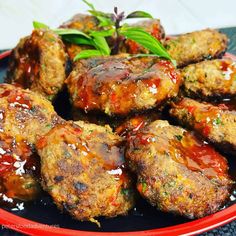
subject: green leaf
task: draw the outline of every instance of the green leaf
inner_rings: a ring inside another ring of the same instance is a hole
[[[98,49],[102,54],[103,55],[110,55],[110,49],[105,38],[101,36],[93,36],[93,41],[95,45],[96,49]]]
[[[82,36],[89,39],[91,38],[86,34],[81,31],[79,31],[75,29],[67,29],[60,28],[52,30],[59,35],[61,36],[64,35],[77,35]]]
[[[82,51],[78,54],[75,56],[73,60],[75,61],[81,59],[83,59],[96,56],[102,56],[102,55],[101,51],[97,50],[84,50]]]
[[[49,29],[49,26],[45,25],[47,24],[41,23],[42,22],[33,21],[33,25],[34,29]]]
[[[84,38],[86,37],[81,37],[77,35],[63,35],[62,37],[63,41],[65,41],[73,44],[82,45],[87,45],[94,46],[94,43],[92,39]]]
[[[142,11],[135,11],[129,14],[128,15],[126,18],[126,19],[133,18],[153,18],[152,15],[146,12]]]
[[[82,0],[83,2],[93,10],[95,10],[95,9],[94,5],[86,0]]]
[[[105,37],[112,36],[114,34],[115,30],[116,29],[111,28],[113,29],[106,30],[96,31],[92,31],[90,32],[90,36],[100,36]]]
[[[122,27],[119,31],[119,33],[129,39],[133,40],[152,52],[153,53],[160,57],[167,58],[165,59],[172,60],[170,56],[166,50],[160,42],[154,37],[142,29],[141,28],[133,27]]]
[[[113,15],[109,13],[105,13],[101,11],[97,11],[94,6],[94,5],[90,3],[86,0],[83,0],[83,2],[89,6],[91,10],[88,10],[89,13],[94,16],[99,20],[99,25],[97,26],[102,27],[104,27],[114,25],[113,21],[111,19],[111,15]]]
[[[101,27],[111,26],[114,25],[113,21],[109,18],[102,16],[96,16],[96,17],[99,21],[100,22],[98,26]]]
[[[93,9],[94,10],[88,10],[88,12],[94,16],[97,16],[95,17],[100,16],[107,18],[110,18],[111,19],[112,14],[111,13],[107,13]]]

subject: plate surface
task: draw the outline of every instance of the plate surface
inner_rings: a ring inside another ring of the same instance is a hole
[[[128,216],[117,217],[112,219],[99,218],[102,227],[98,228],[95,224],[88,222],[80,222],[72,219],[69,215],[60,213],[52,202],[49,196],[45,194],[41,199],[25,205],[25,209],[21,211],[17,211],[13,212],[6,209],[0,209],[0,224],[4,225],[17,231],[35,235],[112,235],[176,235],[181,235],[179,234],[191,235],[203,232],[217,227],[236,219],[236,205],[232,202],[229,203],[226,208],[216,213],[198,220],[194,220],[192,221],[179,216],[175,216],[158,211],[140,198],[134,210],[132,210]],[[0,54],[0,82],[2,83],[6,72],[8,57],[9,53]],[[230,172],[235,178],[236,170],[236,157],[230,157],[229,159]],[[231,52],[235,52],[236,40],[234,40],[233,45],[231,40],[230,48],[232,48]],[[234,27],[234,33],[231,37],[235,39],[236,31]],[[228,54],[227,56],[234,58],[236,60],[235,56]],[[234,192],[234,197],[236,197],[236,189]]]

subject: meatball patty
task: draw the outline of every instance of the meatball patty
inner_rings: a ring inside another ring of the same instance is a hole
[[[20,201],[32,200],[38,195],[40,188],[38,183],[39,171],[39,158],[36,154],[34,145],[38,137],[46,133],[57,123],[62,122],[55,112],[50,102],[34,92],[7,84],[1,84],[0,87],[0,199],[1,197],[0,204],[12,206]]]
[[[178,93],[182,78],[178,70],[176,70],[171,62],[155,57],[128,57],[124,54],[119,56],[115,56],[95,58],[79,61],[74,69],[69,76],[66,81],[71,98],[74,107],[80,108],[86,111],[96,110],[104,112],[109,115],[125,115],[131,112],[144,110],[159,106],[165,101],[170,98],[175,97]]]
[[[236,72],[236,67],[235,62],[230,59],[217,59],[215,60],[207,61],[203,61],[199,63],[190,65],[183,68],[181,72],[184,80],[183,85],[184,94],[190,97],[195,97],[208,100],[216,98],[222,98],[231,97],[236,95],[236,82],[235,78]]]
[[[226,106],[222,105],[215,106],[211,104],[207,103],[201,103],[197,101],[187,98],[185,98],[180,101],[174,104],[172,109],[170,110],[170,114],[174,117],[176,117],[180,123],[189,127],[195,130],[205,138],[212,143],[215,144],[218,149],[226,152],[236,154],[236,111],[230,111]]]
[[[10,83],[15,83],[19,84],[24,88],[28,88],[44,96],[51,101],[62,88],[66,77],[65,69],[67,57],[67,54],[65,53],[64,46],[59,36],[50,30],[40,29],[35,29],[31,35],[20,40],[19,44],[13,50],[11,54],[7,77],[6,81]]]
[[[55,112],[53,107],[50,102],[41,96],[29,90],[25,90],[19,87],[14,86],[9,84],[0,84],[0,132],[4,132],[14,137],[20,137],[24,140],[30,144],[34,144],[39,136],[43,135],[49,131],[55,124],[62,122],[62,120]]]
[[[229,196],[229,192],[232,182],[227,174],[228,168],[226,159],[218,153],[209,145],[199,140],[191,133],[179,127],[170,125],[167,121],[158,120],[139,130],[134,136],[129,136],[126,155],[130,168],[138,175],[137,188],[141,195],[146,199],[154,206],[163,211],[175,213],[191,218],[198,218],[216,212]]]
[[[182,67],[192,63],[195,63],[207,59],[217,58],[222,56],[226,50],[227,46],[228,40],[226,35],[218,32],[218,31],[211,29],[207,29],[205,30],[197,31],[181,35],[175,38],[167,40],[165,44],[167,51],[174,60],[176,60],[178,67]]]
[[[37,144],[37,148],[41,159],[41,171],[44,189],[50,193],[59,209],[64,209],[74,217],[79,220],[90,220],[94,221],[94,217],[104,216],[109,217],[126,214],[134,203],[134,198],[131,186],[131,181],[125,169],[124,162],[124,155],[122,145],[122,139],[118,136],[114,134],[108,126],[104,127],[93,124],[88,124],[81,121],[76,123],[69,122],[54,128],[46,135],[39,140]]]

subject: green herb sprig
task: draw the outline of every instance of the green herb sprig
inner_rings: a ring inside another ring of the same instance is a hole
[[[117,7],[114,8],[114,13],[105,13],[101,11],[96,10],[93,4],[85,0],[81,0],[90,8],[88,11],[89,13],[97,18],[99,22],[99,27],[103,27],[105,30],[97,31],[91,31],[87,34],[84,33],[75,29],[55,29],[54,32],[61,36],[62,40],[73,44],[82,45],[89,45],[93,49],[83,50],[75,56],[74,61],[81,59],[90,57],[97,56],[113,55],[118,53],[120,46],[121,42],[125,39],[130,39],[138,43],[151,52],[151,54],[141,54],[144,56],[156,56],[164,58],[170,60],[175,64],[175,62],[170,56],[166,50],[163,46],[157,39],[140,27],[131,27],[126,24],[120,24],[125,20],[133,18],[153,18],[149,13],[142,11],[135,11],[125,16],[124,12],[119,13]],[[42,28],[49,29],[49,27],[42,23],[33,21],[34,28]],[[113,37],[115,42],[113,47],[111,50],[108,44],[106,38],[109,37]]]
[[[88,45],[94,47],[95,49],[80,51],[82,52],[75,56],[74,61],[80,59],[84,58],[88,58],[92,56],[97,56],[110,55],[110,49],[107,42],[105,38],[106,35],[111,34],[111,31],[107,31],[101,32],[92,31],[88,34],[86,34],[78,30],[74,29],[67,29],[59,28],[52,30],[56,33],[61,36],[64,41],[74,44],[83,45]],[[45,29],[49,29],[49,27],[43,23],[34,21],[33,25],[35,29],[43,28]]]

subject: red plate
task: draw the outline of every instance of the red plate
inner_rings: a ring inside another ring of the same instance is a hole
[[[100,232],[84,231],[74,230],[63,228],[53,227],[48,225],[35,222],[15,215],[11,213],[4,210],[0,209],[0,224],[8,228],[10,228],[19,232],[26,233],[30,235],[81,235],[85,236],[92,235],[102,236],[113,235],[117,236],[122,235],[136,235],[140,236],[155,235],[166,235],[170,236],[179,235],[193,235],[201,233],[216,228],[232,221],[236,219],[236,204],[209,216],[196,220],[187,223],[181,224],[174,226],[157,229],[147,230],[143,231],[121,232]],[[8,51],[0,54],[0,60],[6,57],[11,53]],[[225,57],[229,57],[236,61],[236,56],[226,53]]]

